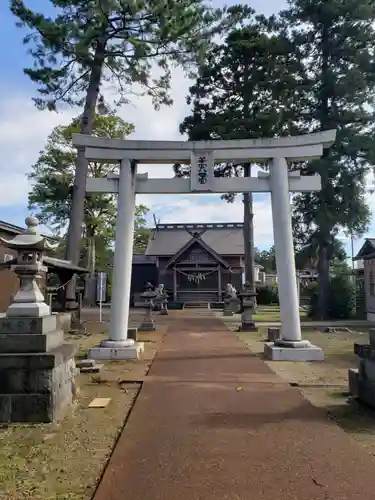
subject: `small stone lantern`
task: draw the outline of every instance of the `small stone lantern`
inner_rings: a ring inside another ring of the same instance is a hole
[[[238,294],[241,299],[242,303],[241,325],[238,329],[238,331],[243,332],[249,332],[258,330],[253,319],[253,315],[255,307],[256,301],[256,292],[250,282],[246,282],[244,285],[244,290]]]
[[[16,273],[20,281],[20,287],[6,313],[7,317],[43,317],[51,314],[50,307],[45,303],[45,299],[38,285],[37,279],[41,278],[41,273],[46,272],[48,268],[43,265],[43,256],[45,251],[51,249],[55,249],[59,244],[51,244],[38,232],[38,221],[35,217],[29,216],[24,220],[27,227],[25,232],[16,236],[11,240],[0,239],[3,244],[10,249],[17,251],[17,263],[11,266],[11,270]]]
[[[138,331],[143,332],[155,331],[155,326],[154,321],[152,318],[152,312],[154,305],[154,299],[159,295],[155,291],[151,283],[147,283],[145,287],[145,291],[141,294],[141,298],[146,302],[146,314],[142,322],[142,323],[138,329]]]

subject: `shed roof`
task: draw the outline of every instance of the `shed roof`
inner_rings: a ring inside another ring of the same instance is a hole
[[[160,256],[173,256],[184,246],[191,240],[192,236],[188,231],[192,232],[196,231],[199,232],[204,231],[200,238],[220,256],[244,256],[243,223],[224,223],[222,224],[160,224],[152,231],[145,254],[147,255]]]
[[[51,270],[56,269],[63,269],[71,271],[74,273],[81,274],[89,273],[88,269],[75,265],[70,261],[55,258],[46,256],[43,256],[42,260],[45,265]],[[0,263],[0,270],[9,268],[17,262],[16,258]]]
[[[156,265],[157,263],[157,257],[149,255],[141,254],[133,254],[133,258],[132,263],[135,264],[145,264]]]
[[[8,223],[8,222],[0,220],[0,231],[3,232],[7,233],[11,235],[17,235],[25,233],[26,229],[16,225]],[[59,241],[59,239],[53,236],[42,234],[42,236],[46,238],[50,241],[57,242]]]

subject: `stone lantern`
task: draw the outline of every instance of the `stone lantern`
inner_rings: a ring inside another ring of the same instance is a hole
[[[17,261],[11,268],[20,278],[20,287],[6,313],[6,317],[0,317],[0,378],[3,390],[0,389],[0,423],[46,423],[60,420],[75,397],[75,377],[76,371],[74,355],[75,351],[74,345],[64,343],[64,333],[57,325],[57,316],[51,312],[36,281],[47,268],[43,266],[43,255],[46,249],[55,248],[37,230],[37,218],[27,217],[25,222],[27,227],[24,233],[11,240],[0,239],[9,248],[17,251]]]
[[[244,285],[244,288],[242,292],[238,294],[241,299],[242,305],[241,321],[241,325],[238,329],[238,331],[243,332],[250,332],[258,330],[253,319],[253,317],[256,301],[256,292],[250,282],[246,282]]]
[[[147,283],[145,287],[145,291],[141,294],[141,298],[145,301],[146,305],[146,314],[142,322],[142,323],[138,329],[138,331],[143,332],[155,331],[155,326],[154,321],[152,318],[152,312],[154,305],[154,299],[159,295],[155,291],[151,283]]]
[[[20,281],[20,287],[6,313],[7,317],[43,317],[51,314],[50,308],[46,303],[43,295],[36,280],[41,278],[41,273],[46,272],[48,268],[43,265],[43,256],[45,251],[51,249],[55,249],[59,244],[51,244],[38,232],[38,220],[31,216],[24,219],[27,227],[25,233],[17,235],[11,240],[0,239],[3,244],[10,249],[17,251],[17,260],[16,264],[12,265],[11,270],[16,273]]]

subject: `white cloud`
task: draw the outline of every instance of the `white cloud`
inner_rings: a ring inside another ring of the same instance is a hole
[[[29,184],[26,175],[30,170],[31,165],[36,161],[38,153],[42,148],[47,137],[56,125],[68,123],[75,114],[67,112],[59,114],[39,111],[34,107],[30,97],[25,95],[11,95],[9,91],[5,94],[12,96],[0,104],[0,148],[2,155],[0,169],[1,176],[0,191],[0,207],[18,205],[27,205],[27,199]]]
[[[150,219],[151,221],[153,212],[158,220],[159,218],[161,223],[198,223],[225,222],[243,222],[243,205],[241,200],[241,196],[238,196],[234,203],[227,203],[218,196],[212,195],[168,196],[163,196],[139,195],[136,202],[146,204],[150,209]],[[273,235],[272,216],[269,196],[260,196],[254,195],[254,233],[256,246],[269,248],[273,243]]]

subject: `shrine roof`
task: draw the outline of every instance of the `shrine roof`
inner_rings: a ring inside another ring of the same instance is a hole
[[[196,232],[201,233],[201,239],[220,256],[244,256],[243,223],[211,223],[209,224],[159,224],[153,229],[145,254],[152,256],[171,256],[175,254],[192,239],[192,233]]]
[[[361,248],[357,254],[353,259],[353,261],[364,259],[372,258],[375,253],[375,238],[366,238],[364,243]]]

